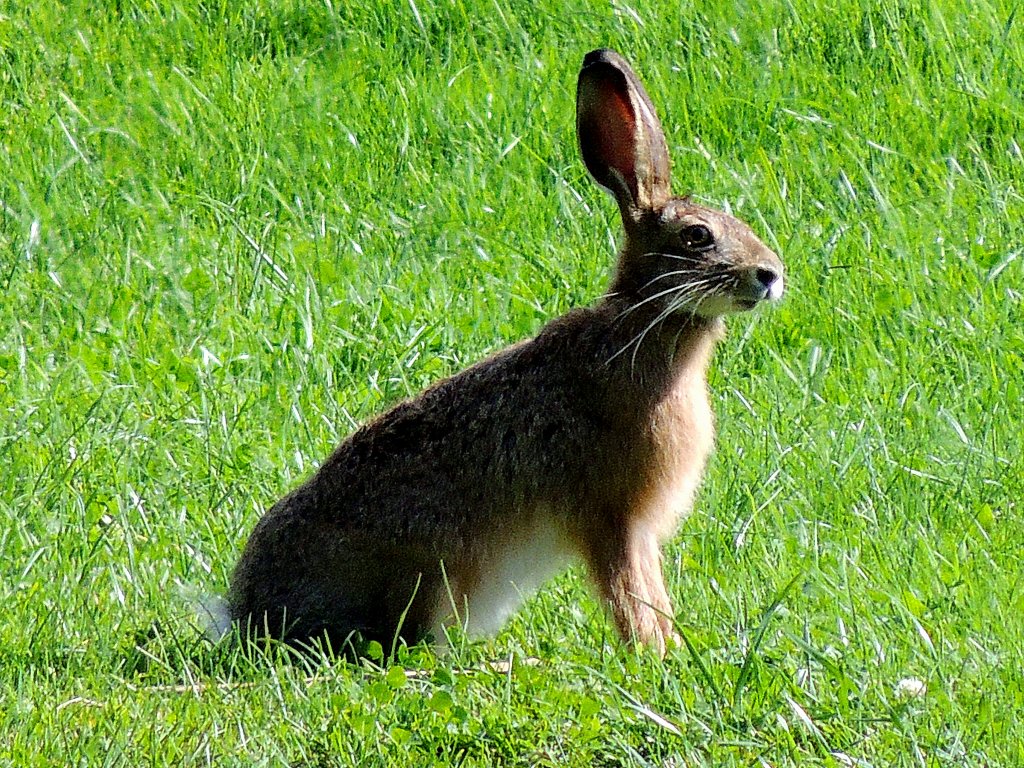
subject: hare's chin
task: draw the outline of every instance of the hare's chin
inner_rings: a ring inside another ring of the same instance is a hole
[[[687,313],[710,320],[725,315],[734,314],[752,309],[758,302],[725,295],[704,297],[699,301],[685,304],[678,309],[678,313]]]
[[[706,298],[698,303],[685,305],[678,311],[689,313],[709,320],[724,316],[744,313],[755,309],[758,305],[776,301],[777,297],[770,294],[760,299],[730,296],[717,296]]]

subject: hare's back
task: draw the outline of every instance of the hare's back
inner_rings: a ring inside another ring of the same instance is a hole
[[[321,499],[318,516],[360,530],[379,528],[382,534],[461,542],[509,524],[508,515],[531,515],[537,508],[556,509],[577,496],[581,472],[590,472],[595,445],[609,428],[593,373],[597,366],[587,356],[579,335],[545,333],[507,349],[443,381],[376,418],[341,443],[311,481]]]

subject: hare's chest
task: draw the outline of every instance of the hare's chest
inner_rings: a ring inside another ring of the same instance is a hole
[[[714,446],[714,419],[705,387],[702,380],[698,385],[681,388],[659,405],[652,417],[652,436],[655,460],[645,497],[648,520],[662,541],[672,535],[680,519],[689,513],[701,482],[708,457]]]

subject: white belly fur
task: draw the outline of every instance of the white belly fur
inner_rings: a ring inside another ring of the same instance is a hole
[[[529,528],[521,532],[511,541],[506,540],[494,548],[489,561],[482,563],[482,571],[476,585],[465,598],[465,604],[459,607],[458,621],[472,638],[494,635],[522,603],[545,582],[570,565],[576,553],[564,531],[546,515],[538,515],[539,519]]]

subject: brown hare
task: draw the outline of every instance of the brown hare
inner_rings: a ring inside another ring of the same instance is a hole
[[[714,345],[724,332],[721,316],[781,297],[784,271],[780,260],[741,220],[671,195],[668,147],[650,98],[626,61],[612,50],[595,50],[584,58],[577,89],[577,134],[589,174],[617,200],[625,233],[610,291],[592,307],[574,310],[546,325],[535,337],[507,348],[381,414],[346,439],[309,480],[278,502],[257,524],[234,571],[228,599],[230,616],[248,636],[277,638],[297,647],[326,640],[338,651],[358,639],[379,641],[386,650],[398,641],[446,640],[445,627],[457,622],[474,635],[494,633],[529,592],[577,558],[583,560],[623,639],[651,644],[661,653],[676,640],[672,607],[662,576],[660,547],[690,508],[715,436],[705,370]]]

